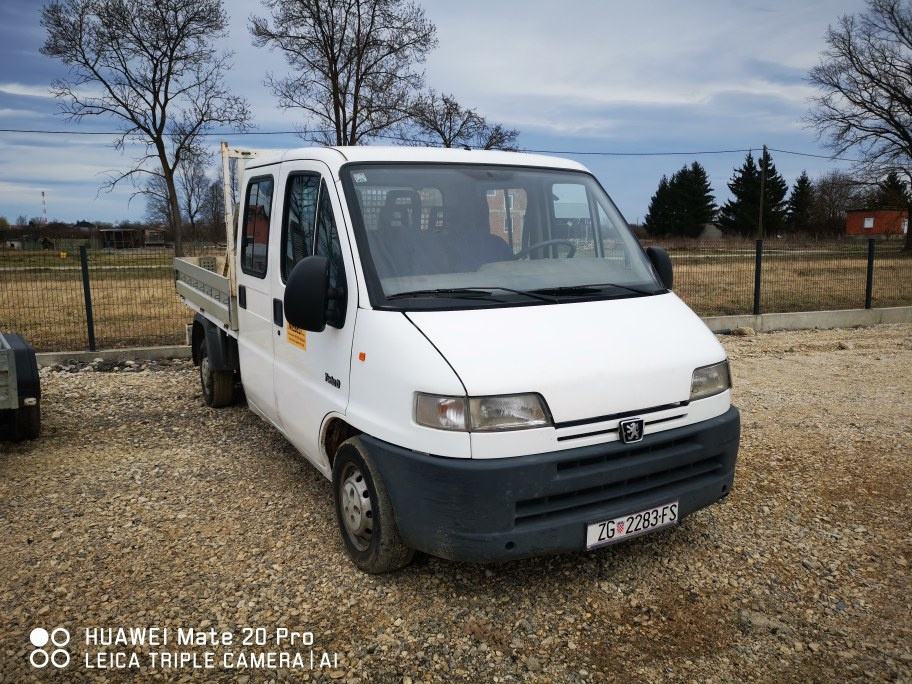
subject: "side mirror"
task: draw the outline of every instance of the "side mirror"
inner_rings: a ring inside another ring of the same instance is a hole
[[[285,317],[291,325],[311,332],[320,332],[325,329],[327,321],[327,309],[329,294],[329,259],[323,256],[309,256],[302,259],[295,265],[287,279],[283,300]]]
[[[664,287],[669,290],[673,289],[673,268],[671,260],[666,251],[660,247],[648,247],[646,253],[648,257],[659,277]]]

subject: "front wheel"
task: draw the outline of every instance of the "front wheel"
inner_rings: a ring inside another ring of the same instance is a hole
[[[358,436],[345,441],[338,449],[333,465],[333,484],[337,521],[347,552],[357,567],[363,571],[373,574],[392,572],[408,565],[414,557],[414,550],[407,547],[400,537],[395,521],[393,508],[385,484],[377,471],[365,446]]]

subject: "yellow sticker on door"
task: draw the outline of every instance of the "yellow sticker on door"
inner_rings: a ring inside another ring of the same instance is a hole
[[[289,322],[287,329],[287,338],[289,343],[306,351],[306,330],[292,326]]]

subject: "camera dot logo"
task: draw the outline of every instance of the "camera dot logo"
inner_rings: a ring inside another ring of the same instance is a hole
[[[70,664],[70,654],[66,648],[70,640],[69,631],[62,627],[56,627],[49,633],[44,627],[36,627],[30,632],[29,639],[34,649],[29,656],[30,663],[34,668],[41,669],[50,665],[61,670]],[[49,643],[52,647],[49,653],[46,649]]]

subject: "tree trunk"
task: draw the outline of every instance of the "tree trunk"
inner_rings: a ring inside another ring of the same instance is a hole
[[[904,251],[912,252],[912,200],[907,202],[906,232],[905,239]]]
[[[184,256],[183,247],[181,215],[173,173],[170,169],[164,168],[163,171],[168,191],[169,217],[169,225],[174,237],[174,253],[176,257],[180,257]]]

